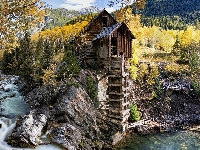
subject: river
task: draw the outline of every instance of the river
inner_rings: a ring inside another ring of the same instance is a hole
[[[200,134],[199,132],[187,131],[177,131],[179,132],[169,133],[159,133],[141,136],[135,133],[132,133],[127,139],[120,143],[114,148],[117,150],[200,150]]]
[[[9,145],[4,141],[8,134],[12,131],[15,126],[15,123],[18,117],[22,116],[26,114],[30,111],[28,104],[23,101],[23,97],[18,91],[18,87],[16,84],[17,80],[18,82],[18,77],[16,76],[3,76],[0,82],[0,129],[0,150],[32,150],[34,149],[26,148],[14,148]],[[60,150],[62,149],[52,144],[47,144],[49,145],[40,145],[35,149],[38,150]],[[41,138],[41,140],[45,143],[49,142],[47,136],[45,135],[44,134]]]

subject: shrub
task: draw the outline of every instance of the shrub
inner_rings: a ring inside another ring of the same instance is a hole
[[[95,101],[97,97],[97,92],[94,81],[93,81],[92,77],[88,76],[87,81],[87,86],[86,84],[87,91],[90,97],[93,101]]]
[[[129,121],[132,122],[140,120],[140,116],[138,110],[137,109],[137,105],[130,104],[130,112]]]
[[[149,71],[150,69],[148,76],[147,75],[147,80],[146,81],[148,85],[150,85],[155,84],[155,80],[158,76],[159,74],[158,70],[158,66],[156,64],[152,63],[152,65],[151,63],[149,67],[150,67]]]
[[[200,83],[196,80],[192,82],[192,85],[196,94],[198,95],[196,96],[200,96]]]
[[[133,65],[134,66],[131,66],[129,67],[130,77],[134,80],[138,79],[137,78],[137,74],[138,68],[137,67]]]
[[[132,57],[129,61],[129,65],[130,63],[129,68],[130,75],[133,80],[136,80],[137,76],[138,67],[137,69],[138,62],[138,58],[135,53],[135,51],[132,55]]]
[[[44,84],[48,84],[55,85],[56,83],[56,79],[55,70],[56,66],[53,64],[51,64],[49,68],[48,66],[48,69],[44,70],[44,74],[42,78]]]
[[[189,60],[189,64],[188,64],[192,74],[193,73],[194,73],[198,70],[199,66],[199,57],[198,52],[197,52],[194,50],[192,50],[190,54]]]
[[[142,84],[143,83],[147,83],[147,85],[151,85],[155,84],[155,78],[157,78],[159,74],[158,70],[158,66],[157,65],[153,63],[149,64],[142,63],[141,65],[140,63],[139,69],[137,75],[137,81]]]
[[[148,74],[148,65],[144,63],[143,63],[139,65],[139,69],[137,73],[137,81],[140,83],[145,83],[146,82],[146,78]]]
[[[184,74],[186,72],[188,72],[188,66],[184,65],[180,65],[175,63],[169,63],[171,64],[167,64],[165,68],[166,73],[169,75]]]

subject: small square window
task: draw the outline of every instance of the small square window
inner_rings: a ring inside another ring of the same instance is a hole
[[[107,16],[103,16],[103,27],[107,27],[108,26],[107,23]]]

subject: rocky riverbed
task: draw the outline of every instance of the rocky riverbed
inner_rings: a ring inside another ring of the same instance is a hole
[[[58,145],[62,148],[71,150],[78,149],[101,149],[106,146],[107,148],[112,146],[108,133],[108,126],[106,120],[96,108],[95,109],[94,103],[90,98],[85,90],[84,85],[85,85],[84,81],[87,81],[87,72],[82,72],[82,80],[78,80],[74,79],[74,82],[79,82],[81,86],[77,87],[69,85],[67,81],[60,82],[57,86],[48,85],[44,85],[36,88],[29,92],[24,96],[24,100],[28,105],[30,107],[30,111],[25,115],[17,119],[16,125],[12,131],[5,140],[8,144],[14,147],[29,148],[34,148],[40,145],[47,144],[49,143],[44,143],[41,139],[42,135],[46,134],[50,141],[50,142]],[[2,89],[7,86],[2,85]]]
[[[23,97],[19,91],[23,89],[24,88],[24,84],[21,80],[20,81],[18,76],[10,75],[6,75],[0,74],[0,116],[2,116],[10,118],[15,118],[25,114],[29,112],[29,107],[27,103],[23,102]]]

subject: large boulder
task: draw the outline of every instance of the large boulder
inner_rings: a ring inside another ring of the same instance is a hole
[[[52,142],[56,143],[69,150],[79,149],[85,147],[87,147],[87,149],[91,149],[89,145],[85,142],[84,137],[82,135],[80,130],[76,127],[69,124],[61,124],[61,125],[57,127],[53,127],[50,129],[50,133],[49,136]]]
[[[39,138],[41,136],[42,132],[42,130],[46,124],[47,120],[47,117],[43,114],[39,114],[35,115],[34,113],[29,113],[31,114],[26,115],[20,119],[16,122],[16,126],[10,135],[6,138],[6,142],[14,147],[26,147],[33,148],[40,144],[41,142]]]

